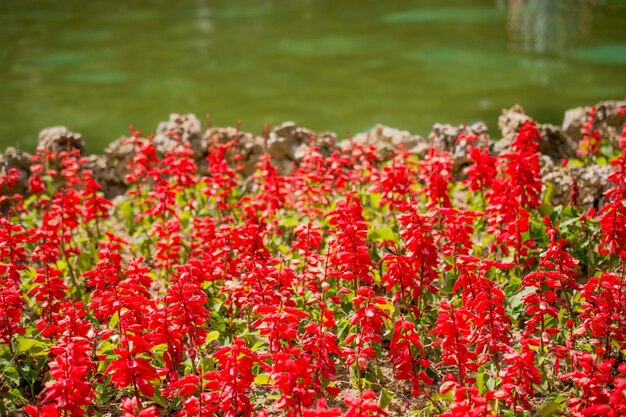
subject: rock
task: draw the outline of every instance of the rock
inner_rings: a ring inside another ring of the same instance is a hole
[[[272,129],[267,140],[267,150],[280,174],[288,174],[307,156],[310,151],[311,147],[318,147],[322,155],[329,155],[336,138],[335,134],[325,133],[318,136],[315,132],[298,126],[293,122],[286,122]]]
[[[559,161],[575,157],[579,144],[566,134],[557,126],[550,124],[540,124],[537,126],[541,139],[539,146],[539,151],[543,154],[548,156],[555,161]]]
[[[517,134],[519,129],[525,121],[531,120],[530,116],[527,116],[524,110],[521,106],[516,104],[510,108],[502,110],[502,114],[498,119],[498,127],[502,134],[502,139],[508,143],[512,142]]]
[[[460,135],[474,135],[486,143],[489,141],[487,126],[482,122],[477,122],[470,126],[465,125],[453,126],[449,124],[435,124],[429,136],[432,145],[442,150],[450,153],[453,161],[452,175],[458,180],[465,180],[464,168],[468,165],[467,152],[467,146],[468,144],[466,140],[459,140]]]
[[[121,137],[110,144],[105,148],[103,157],[90,157],[89,164],[90,168],[94,171],[94,177],[103,187],[107,195],[109,187],[114,188],[121,186],[125,187],[128,185],[126,178],[128,171],[127,167],[138,149],[137,145],[132,142],[131,138]]]
[[[0,195],[12,195],[14,194],[27,195],[29,190],[30,167],[32,163],[30,154],[12,147],[8,147],[4,153],[0,155],[0,175],[8,175],[10,170],[15,169],[19,170],[19,177],[11,190],[5,187],[0,187]]]
[[[198,145],[198,149],[203,149],[205,154],[199,159],[195,159],[198,166],[199,173],[203,175],[207,172],[208,166],[208,162],[206,161],[211,145],[216,144],[225,144],[235,139],[235,144],[226,154],[226,159],[231,167],[238,165],[243,166],[242,175],[249,176],[255,172],[257,163],[264,152],[263,139],[252,134],[252,133],[240,131],[234,127],[230,127],[222,128],[216,127],[207,129]]]
[[[574,140],[579,141],[582,137],[581,133],[581,129],[583,124],[587,119],[587,113],[588,107],[577,107],[579,108],[570,109],[565,112],[563,121],[562,126],[562,130],[567,134]]]
[[[449,124],[444,124],[436,123],[433,127],[429,137],[433,146],[437,147],[443,151],[447,151],[453,154],[464,152],[467,144],[458,142],[459,136],[463,134],[468,135],[476,135],[482,140],[488,140],[488,129],[484,122],[478,122],[469,126],[465,125],[453,126]]]
[[[201,123],[194,114],[189,114],[183,115],[172,113],[167,121],[159,123],[156,130],[154,139],[155,147],[160,154],[164,155],[175,148],[180,141],[188,142],[194,153],[194,159],[200,159],[206,156],[206,147],[203,147],[202,139],[203,137]]]
[[[599,208],[604,205],[604,193],[613,186],[608,179],[611,169],[610,165],[570,166],[566,168],[557,165],[549,172],[543,175],[543,183],[552,185],[550,203],[555,206],[559,205],[563,206],[567,205],[571,201],[572,193],[572,186],[574,179],[579,190],[579,196],[577,200],[577,205],[583,209],[588,210],[593,207]]]
[[[540,171],[542,178],[547,175],[553,172],[556,168],[555,169],[556,166],[554,162],[551,158],[546,155],[539,155],[539,161]]]
[[[356,134],[351,140],[362,145],[371,145],[375,146],[382,160],[387,160],[391,158],[393,154],[401,145],[407,151],[413,153],[423,154],[427,146],[425,139],[419,135],[415,135],[406,130],[402,130],[386,126],[378,123],[371,131]],[[344,149],[350,147],[350,141],[343,141],[338,145]]]
[[[85,144],[80,133],[72,132],[64,126],[57,126],[44,129],[39,133],[39,140],[38,149],[47,150],[56,153],[63,151],[68,151],[74,149],[79,150],[81,156],[85,151]]]
[[[614,146],[618,146],[623,127],[626,122],[626,114],[618,114],[618,110],[626,107],[626,100],[614,101],[604,101],[596,104],[596,119],[594,125],[594,129],[600,130],[603,138],[608,138],[610,143]],[[587,121],[588,117],[587,112],[592,107],[579,107],[565,111],[564,119],[561,129],[577,143],[582,139],[581,131],[582,125]]]
[[[541,138],[539,144],[539,150],[542,154],[547,155],[555,161],[575,157],[578,143],[569,136],[559,127],[551,124],[550,124],[537,124],[537,129]],[[502,114],[498,120],[498,126],[502,133],[503,139],[497,142],[494,147],[494,151],[499,154],[505,151],[514,139],[524,122],[532,119],[526,115],[522,107],[518,105],[515,105],[509,109],[503,109]]]
[[[112,160],[105,156],[89,155],[86,167],[92,171],[94,179],[102,186],[102,190],[104,197],[110,200],[125,193],[128,187],[128,185],[124,178],[126,174],[126,168],[125,161],[122,167],[121,160],[118,160],[116,165]]]

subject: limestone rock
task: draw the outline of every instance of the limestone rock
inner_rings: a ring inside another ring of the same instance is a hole
[[[547,155],[555,161],[558,161],[576,156],[576,151],[578,147],[578,143],[569,136],[559,127],[551,124],[537,124],[537,129],[541,138],[539,144],[539,150],[542,154]],[[497,142],[494,149],[497,153],[503,153],[514,139],[523,123],[531,118],[525,114],[523,109],[520,105],[516,105],[508,109],[504,109],[498,121],[498,125],[502,133],[503,139]]]
[[[76,149],[80,151],[80,155],[83,155],[85,150],[85,144],[80,133],[73,132],[64,126],[57,126],[44,129],[39,133],[39,141],[38,148],[45,149],[55,153]]]
[[[566,134],[557,126],[550,124],[539,124],[538,129],[541,139],[539,145],[539,149],[542,154],[547,155],[556,161],[560,161],[563,159],[568,159],[576,156],[576,152],[579,144]]]
[[[271,155],[272,161],[277,168],[279,173],[284,174],[289,174],[308,154],[312,146],[318,147],[320,151],[323,155],[329,155],[334,142],[337,140],[335,134],[325,133],[319,135],[312,131],[301,127],[293,122],[286,122],[272,129],[267,140],[267,151]]]
[[[210,147],[214,144],[225,144],[233,140],[235,141],[235,145],[226,153],[226,158],[230,166],[243,165],[242,175],[248,176],[255,172],[257,163],[264,152],[263,143],[263,139],[248,132],[241,131],[234,127],[228,127],[224,128],[216,127],[207,129],[199,143],[198,148],[203,150],[203,156],[196,161],[200,175],[206,173],[208,166],[206,159],[208,155]]]
[[[382,160],[389,160],[393,155],[394,151],[398,149],[401,145],[407,151],[414,153],[423,153],[427,145],[425,139],[419,135],[415,135],[406,130],[402,130],[386,126],[378,123],[371,131],[356,134],[353,138],[354,141],[362,145],[371,145],[375,146]],[[345,149],[350,146],[350,141],[343,141],[338,145]]]
[[[194,152],[194,159],[199,159],[206,156],[206,147],[203,148],[202,138],[203,138],[201,123],[194,114],[187,114],[183,115],[172,113],[167,121],[159,123],[156,130],[154,139],[155,147],[160,154],[164,155],[168,152],[173,150],[178,145],[178,140],[188,142]]]
[[[498,127],[502,134],[502,139],[508,143],[512,142],[517,134],[519,129],[525,121],[531,120],[531,117],[527,116],[524,110],[521,106],[516,104],[510,108],[502,110],[502,113],[498,119]]]
[[[31,156],[25,152],[9,146],[4,153],[0,155],[0,175],[7,175],[11,169],[15,169],[19,170],[19,178],[11,190],[5,188],[7,187],[0,187],[0,195],[11,195],[15,194],[26,195],[28,194],[31,162]]]
[[[103,188],[107,188],[109,183],[112,186],[128,186],[127,182],[125,178],[128,172],[127,168],[128,164],[138,150],[138,146],[132,142],[131,138],[121,137],[110,144],[105,148],[103,158],[90,159],[91,168],[94,172],[94,178],[100,182]]]
[[[464,168],[468,165],[467,152],[467,141],[464,139],[459,140],[460,135],[476,135],[481,141],[488,142],[489,140],[487,126],[482,122],[478,122],[469,126],[465,125],[453,126],[449,124],[435,124],[429,136],[432,145],[443,151],[450,152],[453,162],[452,174],[457,180],[461,180],[465,179]]]
[[[612,101],[604,101],[596,104],[596,119],[594,125],[594,129],[598,129],[602,133],[602,137],[607,138],[613,146],[617,146],[623,129],[624,123],[626,123],[626,114],[618,114],[618,110],[626,108],[626,100],[617,101],[617,99]],[[591,107],[579,107],[565,111],[564,119],[561,129],[577,143],[581,138],[581,128],[588,118],[587,112]]]
[[[551,204],[555,206],[560,205],[565,206],[571,201],[572,195],[572,184],[575,181],[579,191],[579,196],[577,200],[577,205],[583,209],[587,210],[593,207],[600,208],[604,203],[604,192],[613,186],[608,178],[612,168],[608,165],[593,165],[589,166],[571,166],[564,168],[561,166],[556,166],[549,172],[543,175],[543,182],[547,184],[552,184]]]
[[[126,165],[119,159],[115,162],[106,156],[89,155],[86,167],[92,171],[94,179],[102,186],[102,191],[105,198],[112,199],[126,192],[128,185],[124,178],[126,174]]]

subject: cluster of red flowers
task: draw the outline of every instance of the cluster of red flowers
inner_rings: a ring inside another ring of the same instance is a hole
[[[226,143],[214,142],[207,151],[208,171],[198,170],[183,131],[169,131],[172,150],[160,156],[153,139],[133,130],[127,144],[135,150],[128,164],[127,195],[113,204],[102,197],[99,185],[76,150],[56,154],[42,148],[34,158],[29,197],[10,196],[20,172],[8,171],[0,180],[5,195],[0,204],[0,416],[22,409],[32,417],[83,416],[113,411],[122,416],[385,416],[393,410],[415,411],[422,415],[467,416],[513,416],[519,413],[626,416],[626,137],[616,155],[606,205],[598,212],[581,213],[576,206],[553,207],[543,200],[537,130],[534,122],[525,122],[506,153],[496,156],[475,136],[463,136],[468,164],[463,182],[454,183],[451,153],[430,146],[422,160],[400,149],[384,163],[374,148],[353,143],[349,150],[322,154],[312,137],[310,151],[290,174],[280,175],[267,154],[260,159],[254,176],[242,179],[241,159],[233,156],[239,133]],[[596,154],[600,141],[591,116],[584,128],[582,155]],[[574,245],[584,233],[584,248]]]

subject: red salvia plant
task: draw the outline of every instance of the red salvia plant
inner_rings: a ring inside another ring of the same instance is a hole
[[[278,175],[278,171],[271,163],[271,157],[269,153],[265,153],[259,160],[257,167],[257,171],[253,176],[257,183],[260,189],[254,201],[263,203],[263,212],[259,219],[263,220],[268,217],[274,216],[277,210],[281,209],[285,205],[287,197],[287,186],[284,177]]]
[[[312,148],[310,154],[306,155],[297,169],[291,174],[290,178],[291,182],[286,185],[286,203],[289,207],[293,207],[297,213],[303,215],[308,213],[312,217],[324,212],[322,208],[328,206],[330,200],[327,195],[330,192],[324,184],[324,159],[317,148]]]
[[[543,221],[546,226],[545,230],[551,240],[545,252],[540,254],[539,267],[546,276],[548,285],[558,290],[566,303],[569,315],[572,320],[575,318],[573,307],[572,297],[575,291],[579,291],[582,287],[577,281],[578,275],[578,267],[579,261],[564,249],[568,242],[564,239],[559,237],[559,232],[556,227],[552,223],[549,217],[546,216]]]
[[[337,380],[336,371],[336,366],[332,355],[340,356],[340,352],[337,342],[337,337],[332,331],[336,325],[336,321],[334,315],[334,311],[328,307],[329,302],[323,301],[318,302],[319,310],[319,316],[316,321],[312,320],[307,323],[304,327],[304,334],[302,337],[302,347],[304,351],[309,353],[312,357],[311,361],[312,381],[315,392],[319,394],[323,389],[331,395],[338,395],[338,388],[330,386],[330,382]]]
[[[379,306],[387,304],[386,297],[376,296],[372,288],[368,286],[363,286],[356,291],[356,295],[352,301],[355,310],[353,314],[349,316],[349,323],[353,331],[349,332],[344,341],[345,346],[340,349],[341,355],[346,358],[346,364],[348,367],[355,366],[357,377],[357,385],[360,391],[362,390],[361,371],[367,370],[369,361],[375,357],[375,353],[374,344],[381,342],[385,319],[390,320],[389,315]]]
[[[587,119],[583,124],[580,131],[581,135],[581,139],[579,143],[579,148],[577,152],[580,157],[599,156],[600,152],[601,138],[601,132],[593,127],[596,120],[596,109],[593,105],[587,112]]]
[[[208,156],[206,158],[209,164],[208,171],[208,176],[203,180],[206,185],[203,192],[207,196],[215,201],[217,212],[219,216],[225,215],[230,207],[230,196],[232,191],[237,185],[237,172],[229,166],[226,157],[227,152],[237,143],[234,139],[224,144],[213,143],[210,147]]]
[[[395,378],[400,381],[407,380],[411,382],[411,393],[414,397],[419,395],[423,384],[430,385],[435,381],[424,370],[430,368],[430,361],[426,359],[426,355],[420,339],[420,334],[416,331],[416,327],[414,323],[401,317],[395,321],[391,341],[389,347],[389,358],[395,370]]]
[[[452,172],[453,162],[449,152],[440,150],[435,147],[430,147],[426,149],[426,154],[420,162],[418,171],[420,180],[425,184],[421,191],[429,199],[428,208],[437,207],[443,208],[452,206],[449,193],[449,185],[452,179]]]
[[[522,412],[532,407],[530,401],[535,392],[534,385],[540,385],[542,380],[541,375],[534,364],[535,360],[535,352],[528,346],[523,345],[521,349],[521,353],[516,351],[511,348],[511,351],[503,356],[503,362],[507,365],[501,370],[499,375],[502,380],[500,387],[494,394],[495,398],[502,400],[515,412]]]
[[[155,386],[150,383],[158,378],[156,370],[145,356],[149,353],[149,347],[142,336],[126,335],[125,340],[124,347],[114,349],[115,354],[120,358],[112,361],[105,371],[105,374],[110,376],[112,384],[118,388],[130,388],[133,395],[132,401],[136,402],[138,410],[145,410],[141,403],[140,396],[142,395],[148,398],[152,398],[155,393]],[[144,408],[152,411],[155,407]]]
[[[526,209],[539,207],[542,187],[541,176],[539,167],[538,146],[539,135],[534,122],[526,121],[519,130],[507,153],[500,155],[502,177],[497,177],[492,184],[492,189],[487,195],[489,204],[485,212],[488,219],[487,231],[496,239],[492,249],[499,248],[506,255],[509,247],[514,249],[516,264],[520,266],[520,257],[526,256],[527,246],[533,243],[524,239],[523,235],[529,228],[529,213]]]
[[[611,164],[614,168],[609,178],[615,186],[605,192],[606,197],[610,201],[599,211],[600,223],[603,233],[598,248],[599,253],[618,257],[622,263],[626,260],[626,207],[623,202],[626,197],[626,130],[625,130],[620,141],[620,146],[622,150],[622,154],[613,160]],[[609,261],[609,269],[612,269],[612,257]]]
[[[432,294],[437,293],[438,289],[434,286],[434,282],[439,276],[438,250],[435,245],[430,222],[426,217],[417,214],[416,205],[411,205],[406,209],[406,213],[398,217],[401,226],[400,235],[405,243],[406,255],[387,254],[384,259],[390,267],[383,277],[382,282],[386,285],[388,290],[396,285],[400,286],[400,295],[411,294],[412,301],[408,301],[416,318],[420,315],[426,290]],[[395,300],[399,299],[396,295]]]
[[[31,197],[1,200],[0,234],[0,415],[23,411],[33,416],[88,416],[115,402],[122,416],[268,416],[268,406],[287,416],[381,416],[404,405],[419,412],[448,416],[479,416],[527,413],[618,416],[625,413],[626,373],[622,352],[626,347],[625,215],[626,159],[622,154],[612,160],[611,186],[603,209],[578,215],[576,209],[541,204],[542,181],[539,166],[539,135],[534,121],[524,123],[507,151],[497,158],[489,154],[487,139],[463,134],[457,144],[465,143],[469,165],[464,188],[452,186],[452,158],[447,152],[430,148],[422,160],[400,149],[395,152],[354,141],[347,146],[329,147],[312,135],[301,162],[273,166],[272,158],[251,152],[244,165],[247,173],[256,165],[256,174],[244,179],[239,129],[215,136],[208,149],[199,149],[181,124],[155,138],[133,130],[126,141],[129,191],[111,204],[78,150],[40,151],[31,164]],[[22,182],[21,173],[3,168],[0,189]],[[206,152],[209,169],[199,173],[195,162]],[[586,190],[581,185],[577,203],[584,205]],[[397,396],[403,388],[411,389],[412,398]],[[340,377],[347,364],[351,379]],[[558,383],[547,370],[552,363]]]
[[[380,205],[388,204],[391,210],[395,212],[397,205],[402,202],[410,201],[414,201],[414,193],[413,189],[417,175],[417,171],[414,165],[410,160],[410,154],[401,147],[395,151],[390,165],[385,165],[380,171],[376,182],[375,180],[372,192],[381,194]]]
[[[251,349],[247,347],[244,340],[235,336],[231,345],[221,347],[213,356],[219,365],[219,369],[208,373],[202,377],[207,380],[208,392],[202,394],[203,403],[207,405],[213,411],[222,413],[225,417],[252,416],[252,405],[247,393],[254,379],[253,366],[261,361]]]
[[[614,340],[622,349],[626,348],[626,279],[624,275],[624,268],[619,273],[611,272],[604,272],[600,275],[593,276],[583,287],[581,293],[584,298],[582,305],[583,311],[581,315],[582,323],[575,335],[580,336],[589,331],[592,337],[591,341],[596,347],[596,353],[601,356],[610,354],[612,344]]]
[[[363,217],[363,209],[360,201],[355,195],[349,195],[337,204],[337,208],[326,215],[330,224],[336,228],[338,246],[337,251],[332,258],[337,268],[335,273],[339,279],[352,282],[355,290],[362,284],[373,284],[373,279],[369,271],[372,265],[366,242],[367,234],[367,225]]]
[[[505,299],[505,293],[491,280],[487,276],[488,271],[493,267],[500,269],[508,269],[513,265],[485,260],[479,263],[479,259],[473,256],[461,256],[459,266],[459,277],[454,285],[453,292],[458,294],[463,289],[462,298],[463,306],[473,313],[473,335],[470,339],[475,340],[475,350],[478,355],[477,363],[481,365],[490,361],[495,365],[496,371],[500,371],[500,355],[507,352],[511,344],[512,339],[511,332],[511,320],[506,310]]]
[[[458,142],[465,140],[467,144],[466,148],[468,160],[472,162],[464,171],[468,178],[464,182],[471,191],[478,191],[480,195],[482,204],[484,208],[486,204],[485,199],[485,193],[492,185],[497,173],[497,158],[489,154],[489,150],[487,146],[481,147],[477,143],[481,140],[475,135],[459,135]]]
[[[89,378],[94,366],[91,356],[93,346],[91,324],[85,319],[86,313],[83,303],[67,302],[61,302],[64,316],[58,320],[57,325],[63,331],[56,345],[52,347],[50,352],[54,359],[50,364],[50,376],[55,379],[46,382],[44,390],[40,395],[41,399],[37,406],[31,405],[25,407],[25,411],[32,417],[64,416],[81,417],[85,415],[86,407],[91,405],[95,393]]]
[[[20,193],[16,192],[15,186],[23,175],[24,175],[21,170],[14,168],[9,168],[6,166],[0,166],[0,209],[3,211],[8,212],[9,208],[15,211],[19,211],[23,202],[23,197]]]
[[[613,382],[612,372],[614,368],[614,359],[602,360],[591,354],[572,350],[571,355],[574,370],[562,376],[561,379],[566,380],[571,380],[580,391],[580,396],[573,397],[568,399],[568,408],[571,415],[576,417],[583,416],[615,416],[622,415],[615,412],[617,411],[625,411],[624,402],[613,402],[610,386]]]
[[[467,382],[468,372],[473,372],[477,371],[478,367],[476,362],[477,358],[477,353],[473,350],[474,338],[474,333],[471,328],[471,322],[474,321],[474,315],[466,308],[462,306],[456,307],[452,304],[446,301],[441,301],[439,308],[439,313],[434,327],[430,334],[437,336],[431,346],[440,346],[441,352],[441,361],[434,366],[438,367],[442,365],[458,367],[458,381],[462,386]]]
[[[493,397],[493,391],[489,391],[486,396],[480,395],[476,386],[467,387],[453,381],[448,381],[443,383],[440,392],[444,394],[455,387],[454,396],[455,403],[450,407],[450,411],[442,414],[441,417],[465,417],[467,416],[476,417],[499,416],[493,413],[493,408],[489,402]]]
[[[26,328],[21,325],[22,312],[24,308],[24,300],[22,296],[20,273],[24,269],[28,257],[25,246],[30,240],[27,234],[19,224],[13,224],[7,217],[0,217],[0,341],[8,345],[12,354],[13,352],[12,337],[24,333]]]
[[[468,255],[472,247],[472,243],[471,238],[474,231],[473,226],[473,222],[479,213],[467,210],[461,210],[442,208],[439,210],[443,230],[439,232],[440,241],[437,245],[445,258],[446,263],[443,270],[448,271],[452,270],[452,280],[456,279],[457,275],[457,264],[460,257]]]
[[[387,413],[381,409],[376,400],[375,394],[371,389],[366,391],[362,392],[360,397],[354,397],[351,393],[347,393],[344,400],[345,403],[348,407],[343,416],[346,417],[364,417],[369,416],[386,417]]]
[[[550,240],[546,251],[540,254],[539,265],[538,269],[526,275],[522,280],[522,284],[527,287],[531,287],[535,289],[523,296],[524,310],[529,317],[523,336],[527,338],[532,335],[538,333],[539,339],[540,352],[544,353],[544,347],[550,342],[551,336],[560,332],[559,327],[551,327],[546,324],[546,317],[550,316],[558,322],[560,305],[565,304],[572,319],[575,317],[571,299],[574,294],[573,292],[582,289],[576,280],[578,274],[577,269],[578,261],[563,249],[566,240],[557,238],[557,230],[548,217],[543,220]]]
[[[499,156],[504,160],[503,174],[505,174],[509,187],[511,187],[514,198],[518,200],[521,206],[531,208],[539,207],[542,188],[541,175],[539,165],[539,143],[540,137],[534,121],[525,121],[518,131],[518,133],[510,146],[510,151]]]
[[[280,395],[275,404],[278,409],[283,410],[286,416],[290,417],[301,416],[304,408],[309,407],[313,404],[315,397],[315,392],[312,388],[312,380],[311,363],[312,355],[308,354],[303,354],[302,350],[298,348],[284,348],[280,351],[271,355],[271,378],[273,382],[272,386],[279,390]]]

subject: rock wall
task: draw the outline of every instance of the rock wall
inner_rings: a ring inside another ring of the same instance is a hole
[[[158,156],[163,156],[174,149],[181,139],[189,144],[200,172],[206,172],[208,167],[207,158],[211,144],[224,144],[235,139],[235,145],[229,149],[226,158],[230,163],[237,159],[243,167],[242,175],[249,176],[254,172],[260,157],[267,151],[271,156],[273,163],[281,174],[291,173],[314,146],[324,155],[330,155],[335,148],[348,149],[355,143],[374,146],[381,161],[389,159],[398,147],[421,156],[430,145],[451,153],[454,162],[453,175],[458,181],[464,178],[464,168],[468,163],[462,135],[475,135],[489,144],[490,151],[494,154],[505,152],[522,124],[530,118],[520,105],[502,111],[498,124],[501,134],[501,140],[493,141],[489,138],[487,126],[481,122],[470,125],[453,126],[448,124],[435,124],[428,139],[406,131],[378,124],[370,131],[357,134],[350,140],[339,141],[334,133],[317,133],[289,122],[276,126],[263,137],[231,127],[210,127],[204,130],[194,114],[172,114],[167,121],[158,124],[153,139]],[[563,167],[561,161],[576,156],[581,127],[587,119],[588,106],[566,111],[562,127],[549,124],[537,124],[541,139],[539,146],[544,183],[551,184],[551,201],[553,205],[566,204],[571,200],[571,185],[575,182],[579,190],[578,203],[583,209],[601,205],[604,191],[609,188],[609,166]],[[124,193],[128,185],[126,179],[128,165],[138,148],[124,136],[112,142],[101,155],[88,155],[86,165],[100,183],[107,199]],[[626,121],[626,115],[617,110],[626,108],[626,101],[606,101],[597,104],[594,128],[598,130],[616,146]],[[81,135],[61,125],[40,131],[38,150],[48,150],[56,153],[73,150],[84,157],[86,145]],[[12,193],[27,194],[31,160],[29,154],[9,147],[0,157],[0,174],[6,174],[11,169],[18,169],[21,173]],[[50,160],[50,168],[59,169],[58,161]],[[0,186],[0,195],[10,192]]]

